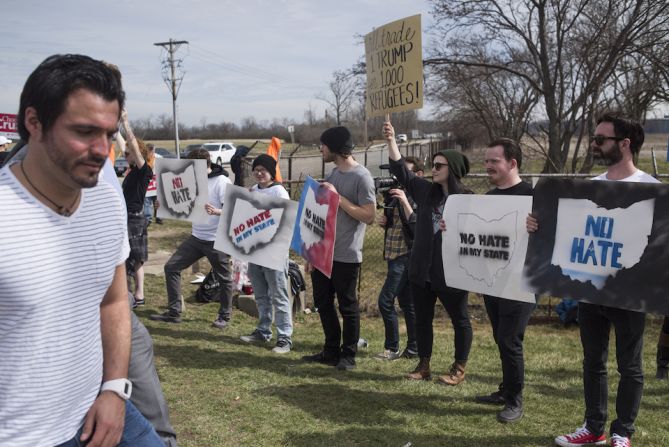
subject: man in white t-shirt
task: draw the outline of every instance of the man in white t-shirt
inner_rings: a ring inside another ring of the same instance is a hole
[[[643,386],[642,354],[645,319],[644,313],[582,302],[578,303],[578,317],[584,356],[583,371],[585,410],[585,424],[573,433],[555,437],[556,445],[567,447],[606,444],[605,426],[607,418],[608,386],[606,365],[608,354],[610,327],[615,327],[616,347],[616,356],[620,378],[617,389],[616,408],[616,419],[610,424],[611,447],[630,447],[635,421],[640,405]],[[644,141],[644,132],[640,123],[620,115],[608,113],[600,117],[594,135],[590,138],[594,159],[600,164],[608,167],[608,171],[592,180],[656,183],[660,181],[635,167],[634,158],[638,154]],[[535,218],[529,217],[527,223],[528,231],[533,232],[539,227]]]
[[[215,327],[222,329],[226,328],[231,318],[232,296],[232,278],[229,255],[213,248],[227,186],[232,183],[225,174],[222,166],[211,163],[209,151],[199,148],[188,153],[188,159],[203,159],[207,161],[208,179],[208,201],[204,206],[210,217],[206,223],[192,225],[192,235],[182,242],[164,266],[168,302],[166,311],[159,314],[153,314],[149,318],[153,320],[174,323],[180,323],[182,310],[181,291],[181,271],[187,268],[200,259],[206,256],[212,267],[212,272],[220,286],[218,292],[220,305],[217,319],[211,324]]]
[[[3,232],[0,238],[3,255],[0,262],[0,446],[74,446],[84,442],[88,447],[111,446],[162,446],[154,430],[129,401],[132,385],[127,379],[130,348],[130,318],[124,264],[129,252],[124,209],[116,192],[107,182],[98,182],[98,177],[111,148],[111,139],[117,130],[124,99],[119,72],[105,63],[81,55],[56,55],[48,58],[29,76],[22,93],[17,121],[20,137],[27,142],[28,150],[24,160],[11,163],[0,170],[0,200],[4,212],[0,214],[0,227],[15,230]],[[25,275],[26,267],[30,272],[29,280]]]

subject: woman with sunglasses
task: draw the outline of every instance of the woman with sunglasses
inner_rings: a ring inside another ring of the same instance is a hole
[[[467,308],[467,300],[468,292],[450,287],[445,283],[441,252],[444,205],[449,194],[472,193],[462,185],[461,180],[469,171],[469,161],[463,154],[454,150],[447,150],[436,153],[432,158],[432,182],[417,176],[407,169],[396,142],[394,129],[390,122],[385,122],[382,131],[389,147],[390,170],[418,204],[415,237],[409,267],[409,280],[411,284],[415,307],[418,354],[420,358],[418,365],[406,378],[413,380],[429,380],[431,376],[430,368],[433,340],[433,329],[432,325],[436,300],[439,299],[449,315],[455,332],[454,342],[455,350],[454,360],[448,373],[437,378],[439,384],[455,386],[465,379],[465,369],[472,342],[472,329]]]

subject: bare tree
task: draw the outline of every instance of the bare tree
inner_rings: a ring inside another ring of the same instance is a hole
[[[332,114],[335,118],[337,125],[341,125],[349,109],[357,91],[358,81],[355,76],[352,75],[350,71],[338,71],[333,72],[332,80],[329,83],[329,92],[326,94],[319,94],[316,98],[327,103]]]
[[[449,121],[460,121],[456,116],[461,115],[467,121],[478,124],[485,129],[490,140],[499,137],[508,137],[520,141],[528,128],[531,114],[539,99],[538,94],[525,79],[512,75],[505,71],[483,67],[449,64],[434,66],[430,76],[432,80],[429,95],[444,111],[440,116],[448,116]]]
[[[669,4],[664,0],[490,0],[432,0],[436,29],[443,37],[443,44],[430,59],[424,62],[428,65],[456,65],[485,68],[503,71],[526,82],[540,97],[540,116],[546,124],[541,128],[546,138],[537,138],[536,142],[546,154],[545,172],[560,172],[565,169],[570,151],[572,138],[578,133],[579,143],[592,120],[594,111],[609,78],[625,56],[641,51],[638,43],[667,41],[669,34]],[[470,51],[483,45],[489,57],[482,58],[480,51]]]

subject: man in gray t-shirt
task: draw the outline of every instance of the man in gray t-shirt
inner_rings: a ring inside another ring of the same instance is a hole
[[[336,166],[321,185],[336,192],[340,195],[332,272],[330,279],[307,264],[307,269],[311,274],[315,305],[318,309],[325,336],[323,351],[313,355],[304,356],[302,360],[318,362],[334,366],[340,370],[349,370],[355,368],[355,358],[360,329],[360,318],[356,287],[362,260],[362,248],[366,224],[370,224],[374,221],[376,200],[373,180],[368,170],[354,160],[351,154],[353,147],[351,134],[346,127],[341,126],[327,129],[321,136],[321,152],[325,162],[334,162]],[[335,293],[343,322],[343,331],[340,325],[334,302]]]

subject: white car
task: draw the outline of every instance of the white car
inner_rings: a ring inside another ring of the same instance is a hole
[[[408,142],[408,138],[407,134],[397,134],[396,139],[398,143],[404,143]]]
[[[210,142],[202,145],[202,147],[210,153],[210,158],[212,162],[221,165],[225,163],[229,163],[236,150],[236,148],[232,142]]]

